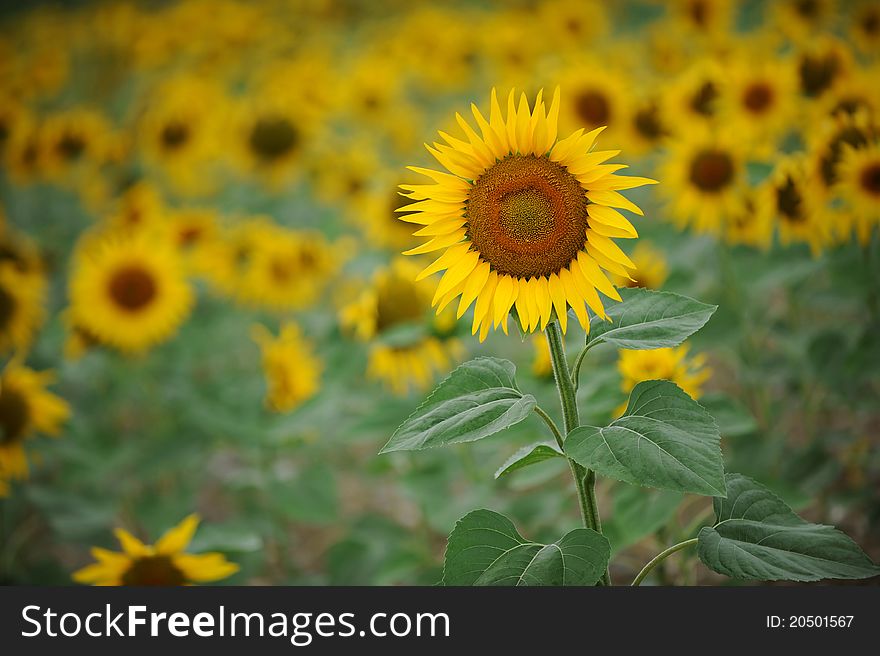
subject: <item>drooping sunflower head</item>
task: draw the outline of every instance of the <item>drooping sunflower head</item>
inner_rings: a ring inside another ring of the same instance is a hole
[[[613,175],[625,165],[603,164],[620,151],[594,151],[593,145],[602,127],[585,133],[582,128],[563,140],[556,139],[560,97],[558,89],[548,110],[540,91],[531,109],[524,93],[517,104],[513,91],[508,97],[506,118],[493,91],[488,119],[472,104],[473,115],[482,134],[478,134],[461,116],[456,116],[467,141],[440,132],[444,142],[426,148],[449,172],[412,168],[433,180],[434,184],[401,186],[412,202],[402,220],[424,226],[413,234],[429,240],[404,254],[413,255],[442,251],[441,256],[419,274],[419,279],[445,269],[432,300],[439,312],[459,296],[458,317],[475,303],[472,331],[484,340],[490,328],[507,328],[506,317],[513,307],[525,332],[543,329],[555,314],[564,331],[570,306],[586,331],[589,325],[587,305],[599,316],[606,316],[598,291],[618,301],[620,297],[602,269],[625,276],[634,265],[611,238],[638,236],[633,226],[615,207],[641,214],[640,209],[618,192],[654,181]]]

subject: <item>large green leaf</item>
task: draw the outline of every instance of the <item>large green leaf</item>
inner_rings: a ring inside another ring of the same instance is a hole
[[[587,336],[587,344],[606,342],[623,349],[644,350],[677,346],[702,327],[716,310],[717,306],[705,304],[688,297],[668,292],[655,291],[642,288],[623,288],[619,290],[622,301],[607,308],[608,322],[597,316],[591,317],[590,330]]]
[[[379,453],[406,450],[417,450],[482,439],[520,422],[527,417],[536,405],[535,397],[518,391],[515,380],[515,365],[509,361],[495,358],[482,357],[468,362],[455,369],[396,431]]]
[[[725,496],[724,474],[718,427],[712,417],[696,402],[671,381],[643,381],[634,388],[624,415],[604,428],[585,426],[572,430],[565,442],[565,453],[580,464],[601,474],[637,485],[717,496]]]
[[[551,459],[565,457],[554,442],[540,442],[523,447],[510,456],[495,472],[495,479],[519,469]]]
[[[704,527],[699,534],[698,550],[700,559],[712,570],[734,578],[768,580],[814,581],[824,579],[860,579],[880,575],[880,568],[845,534],[830,526],[809,523],[795,514],[787,504],[765,487],[740,474],[728,474],[727,479],[727,499],[716,499],[714,504],[717,521],[714,527]]]
[[[593,530],[582,528],[573,530],[557,541],[547,545],[528,541],[521,537],[510,520],[503,515],[484,509],[471,512],[459,520],[449,537],[444,565],[443,584],[451,586],[483,585],[532,586],[538,585],[555,586],[590,586],[595,584],[606,570],[610,554],[610,547],[606,538]]]

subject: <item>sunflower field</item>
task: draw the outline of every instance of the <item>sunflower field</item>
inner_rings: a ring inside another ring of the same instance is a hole
[[[880,545],[880,2],[836,0],[525,0],[433,3],[353,0],[25,2],[0,14],[0,575],[3,584],[176,585],[190,583],[289,585],[599,584],[730,585],[737,581],[851,579],[877,584]],[[599,565],[563,566],[560,577],[532,562],[551,543],[561,554],[604,553]],[[532,559],[525,565],[489,558],[521,549]]]

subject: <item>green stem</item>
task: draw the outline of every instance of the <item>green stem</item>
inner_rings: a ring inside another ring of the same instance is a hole
[[[661,552],[645,565],[632,582],[631,586],[639,586],[641,583],[655,567],[669,556],[681,550],[698,543],[698,538],[693,538],[672,546]]]
[[[558,427],[551,417],[539,406],[535,406],[534,410],[544,421],[548,426],[553,434],[558,446],[562,451],[564,439]]]
[[[573,367],[571,376],[573,385],[576,392],[579,387],[579,376],[582,363],[587,353],[594,342],[586,344],[579,354],[576,359]]]
[[[575,387],[566,359],[561,330],[557,321],[552,321],[547,326],[545,331],[548,342],[553,370],[560,398],[563,413],[565,436],[580,425],[577,406]],[[595,495],[595,474],[569,458],[569,464],[575,483],[580,508],[585,527],[601,533],[601,525]],[[610,578],[607,569],[601,581],[605,585],[610,585]]]

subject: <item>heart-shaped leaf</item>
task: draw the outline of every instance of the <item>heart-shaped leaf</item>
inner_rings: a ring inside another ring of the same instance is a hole
[[[481,357],[463,364],[452,372],[396,431],[379,453],[406,450],[417,450],[482,439],[520,422],[527,417],[536,405],[535,397],[518,391],[515,380],[515,365],[509,361],[495,358]]]
[[[638,485],[715,496],[725,496],[724,474],[718,427],[710,415],[674,383],[664,380],[641,382],[634,388],[624,415],[604,428],[585,426],[572,430],[564,444],[566,454],[585,467],[604,475]]]

